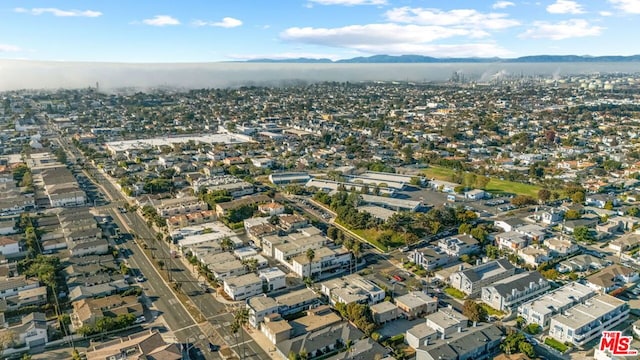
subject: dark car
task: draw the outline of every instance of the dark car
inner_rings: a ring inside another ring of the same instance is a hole
[[[220,349],[219,345],[214,345],[216,344],[209,343],[208,346],[210,352],[215,352],[219,350]]]

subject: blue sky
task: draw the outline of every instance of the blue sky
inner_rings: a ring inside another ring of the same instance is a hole
[[[640,0],[555,0],[533,1],[503,0],[490,1],[480,0],[108,0],[98,1],[58,0],[34,1],[3,0],[0,6],[0,58],[69,61],[144,62],[204,62],[260,58],[323,57],[335,59],[382,54],[418,54],[439,57],[512,57],[540,54],[619,55],[640,54],[640,46],[635,38],[640,32]]]

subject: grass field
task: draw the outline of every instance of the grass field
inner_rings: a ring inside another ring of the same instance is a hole
[[[485,189],[486,191],[497,194],[504,193],[511,193],[521,195],[527,195],[536,198],[541,187],[534,185],[527,184],[505,180],[495,179],[497,178],[491,178]],[[456,171],[452,169],[440,167],[429,167],[423,171],[426,177],[430,178],[434,178],[439,180],[450,181],[452,175],[456,173]]]
[[[466,294],[459,290],[452,287],[446,287],[443,291],[449,295],[455,298],[460,299],[465,299],[463,298],[467,295]]]
[[[568,350],[568,347],[564,344],[552,338],[548,337],[547,337],[544,342],[547,345],[563,353]]]
[[[484,303],[480,303],[480,306],[486,311],[487,315],[492,316],[498,317],[500,318],[504,317],[505,313],[499,310],[495,309]]]

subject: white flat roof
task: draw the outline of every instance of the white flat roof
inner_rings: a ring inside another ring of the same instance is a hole
[[[197,143],[206,143],[213,144],[218,143],[231,144],[244,143],[252,141],[250,137],[238,134],[209,134],[205,135],[200,135],[173,137],[164,137],[110,142],[105,145],[114,151],[124,151],[134,149],[139,149],[153,147],[165,146],[180,143],[186,143],[190,141],[193,141]]]

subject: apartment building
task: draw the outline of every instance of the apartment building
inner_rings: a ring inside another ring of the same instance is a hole
[[[518,316],[524,318],[527,323],[535,323],[544,328],[548,327],[552,316],[562,312],[576,304],[578,304],[594,296],[597,293],[589,287],[576,282],[572,282],[545,295],[525,303],[518,306]]]
[[[383,301],[385,297],[385,291],[370,281],[357,274],[353,274],[339,278],[326,281],[321,283],[321,292],[328,297],[331,304],[334,305],[339,302],[345,304],[354,303],[359,303],[372,305]]]
[[[226,294],[227,294],[234,300],[243,300],[263,293],[263,280],[257,275],[253,273],[225,279],[223,283],[223,288]]]
[[[506,278],[515,274],[515,268],[507,259],[499,259],[475,266],[471,268],[453,273],[450,277],[450,282],[451,286],[459,290],[472,297],[480,294],[483,287]]]
[[[606,294],[602,294],[593,297],[580,304],[574,306],[566,310],[561,314],[557,314],[551,318],[549,332],[549,336],[561,342],[569,342],[577,346],[581,346],[601,336],[602,332],[611,330],[629,317],[629,313],[630,307],[626,302]]]
[[[506,312],[510,309],[514,308],[527,301],[539,296],[550,289],[550,285],[548,281],[541,276],[539,272],[534,271],[514,275],[494,283],[492,285],[483,287],[481,294],[481,300],[492,308]]]

